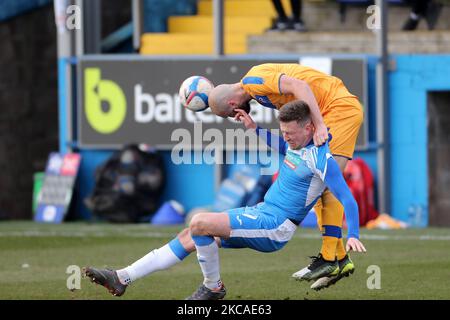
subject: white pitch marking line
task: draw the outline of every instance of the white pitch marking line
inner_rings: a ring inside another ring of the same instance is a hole
[[[100,238],[118,236],[134,238],[161,238],[174,237],[177,232],[167,232],[169,233],[150,231],[140,230],[136,232],[128,231],[121,232],[117,230],[110,232],[89,230],[88,232],[66,231],[46,231],[30,230],[28,231],[0,231],[0,237],[75,237],[79,238],[86,237]],[[360,239],[379,241],[402,241],[413,240],[436,241],[450,241],[450,235],[393,235],[361,234]],[[305,234],[299,231],[294,236],[294,238],[313,239],[320,239],[321,237],[320,233],[314,234]]]

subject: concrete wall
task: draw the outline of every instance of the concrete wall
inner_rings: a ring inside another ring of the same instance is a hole
[[[303,33],[293,32],[278,33],[274,32],[261,35],[249,36],[247,44],[248,52],[254,54],[284,54],[289,53],[302,55],[313,54],[376,54],[376,36],[373,32],[355,31],[345,31],[339,32],[331,31],[320,31]],[[392,54],[433,54],[445,52],[450,52],[450,32],[447,30],[430,32],[426,31],[402,32],[400,31],[390,32],[388,36],[388,51]]]
[[[394,216],[403,220],[408,220],[408,212],[412,206],[422,206],[426,212],[429,204],[428,153],[427,95],[428,91],[450,91],[450,55],[399,55],[393,57],[396,62],[396,69],[391,72],[389,89],[390,93],[391,139],[392,154],[391,158],[392,200],[392,212]]]
[[[367,27],[367,22],[373,11],[367,11],[369,5],[348,5],[345,16],[345,20],[341,22],[340,7],[337,1],[303,1],[304,6],[303,13],[303,17],[306,27],[311,31],[369,31]],[[408,5],[390,4],[388,10],[388,28],[393,31],[400,30],[407,19],[412,7]],[[443,9],[435,27],[436,30],[446,30],[450,29],[450,5],[446,4]],[[428,26],[424,18],[419,22],[418,30],[427,30]]]

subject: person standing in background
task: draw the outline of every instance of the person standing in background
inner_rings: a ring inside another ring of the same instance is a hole
[[[442,4],[436,2],[432,0],[411,0],[407,2],[409,2],[412,7],[410,14],[407,21],[404,24],[402,29],[405,31],[411,31],[415,30],[418,26],[421,19],[424,17],[428,25],[428,30],[433,30],[437,22],[439,16],[442,9]]]
[[[292,12],[292,17],[287,17],[287,16],[282,3],[281,0],[272,0],[273,5],[277,13],[277,17],[274,21],[272,27],[267,31],[281,31],[292,30],[302,32],[307,31],[307,30],[302,19],[302,0],[290,0]]]

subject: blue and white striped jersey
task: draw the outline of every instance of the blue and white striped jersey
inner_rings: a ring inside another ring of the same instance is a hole
[[[327,168],[327,159],[332,157],[327,143],[319,147],[315,146],[311,143],[300,150],[293,150],[283,147],[279,150],[285,149],[285,157],[280,169],[278,177],[266,194],[264,198],[264,203],[276,210],[280,210],[289,218],[299,221],[310,211],[326,187],[324,181]]]
[[[283,215],[290,219],[301,221],[312,208],[327,186],[343,205],[346,213],[347,222],[349,229],[349,235],[358,238],[359,234],[359,218],[357,205],[339,169],[338,165],[332,156],[327,142],[317,148],[312,141],[306,146],[298,150],[293,150],[289,148],[287,143],[280,137],[272,136],[270,132],[262,129],[258,128],[256,133],[266,141],[268,145],[285,155],[284,159],[280,168],[278,177],[267,192],[264,198],[264,202],[260,208],[268,213]]]

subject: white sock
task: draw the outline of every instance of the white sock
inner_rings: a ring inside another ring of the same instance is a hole
[[[123,269],[117,270],[117,272],[119,279],[122,284],[129,284],[134,281],[156,271],[167,269],[176,264],[182,261],[177,257],[168,244],[167,244],[162,247],[154,250],[149,253],[129,266]]]
[[[203,284],[210,289],[215,289],[221,286],[220,275],[219,255],[217,243],[214,241],[208,245],[200,246],[196,245],[197,255],[198,260],[202,271],[204,276],[204,280]]]

